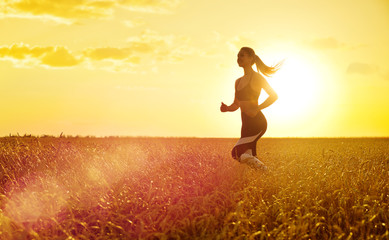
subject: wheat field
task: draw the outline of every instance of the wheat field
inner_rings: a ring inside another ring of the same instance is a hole
[[[237,139],[165,138],[122,138],[9,136],[0,138],[0,200],[0,239],[7,239],[389,239],[389,138],[347,138],[325,139],[263,138],[258,143],[259,158],[270,168],[267,172],[255,170],[232,159],[229,153]]]

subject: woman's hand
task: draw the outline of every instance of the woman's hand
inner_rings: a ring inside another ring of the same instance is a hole
[[[228,110],[228,106],[222,102],[221,104],[220,111],[223,112],[227,112]]]

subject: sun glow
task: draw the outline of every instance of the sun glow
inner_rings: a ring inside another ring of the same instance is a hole
[[[320,90],[321,78],[314,66],[307,61],[295,56],[291,56],[286,59],[282,67],[275,75],[270,83],[277,93],[279,98],[272,107],[272,111],[276,112],[279,118],[285,119],[286,118],[290,121],[298,121],[309,116],[319,103],[321,93]]]

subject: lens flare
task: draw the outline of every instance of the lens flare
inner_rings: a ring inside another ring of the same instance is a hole
[[[58,185],[56,181],[51,178],[41,177],[38,181],[30,182],[26,188],[20,191],[14,191],[8,196],[4,211],[5,214],[14,221],[21,224],[26,223],[33,223],[41,219],[50,219],[56,215],[66,203],[69,196],[67,192],[63,188]]]

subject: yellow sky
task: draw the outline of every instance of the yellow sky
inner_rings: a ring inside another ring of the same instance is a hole
[[[233,103],[234,81],[244,73],[235,63],[239,47],[250,45],[268,66],[286,58],[283,68],[273,77],[267,79],[279,95],[278,102],[263,111],[268,121],[267,137],[314,137],[389,136],[389,4],[386,0],[302,1],[279,0],[271,1],[246,0],[242,1],[174,0],[159,1],[127,0],[79,0],[75,1],[27,0],[0,1],[0,115],[0,136],[11,134],[58,135],[62,132],[66,135],[82,135],[239,137],[240,131],[240,113],[219,113],[220,102]]]

